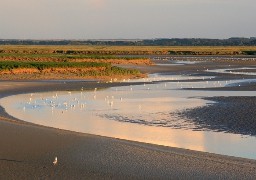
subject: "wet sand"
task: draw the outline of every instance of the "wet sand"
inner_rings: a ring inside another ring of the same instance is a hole
[[[247,159],[219,155],[188,150],[135,142],[73,132],[44,127],[24,122],[11,117],[0,108],[0,179],[103,179],[256,179],[256,161]],[[59,90],[80,90],[82,86],[85,89],[102,88],[106,87],[124,85],[123,83],[116,83],[112,84],[92,82],[83,82],[55,81],[51,82],[45,81],[29,81],[25,82],[17,81],[0,81],[0,98],[15,94]],[[206,64],[190,65],[178,68],[162,66],[146,67],[138,67],[146,72],[166,72],[175,74],[186,73],[206,73],[197,69],[201,69],[224,65],[208,63],[208,67]],[[54,166],[52,163],[56,155],[58,158],[58,165]],[[224,76],[220,78],[228,78]],[[246,86],[250,89],[250,85]]]
[[[187,109],[181,112],[174,113],[177,115],[188,120],[189,121],[194,123],[196,127],[194,129],[199,130],[205,129],[213,131],[233,133],[234,134],[238,134],[254,136],[256,135],[256,108],[255,110],[256,102],[256,97],[249,97],[243,96],[245,97],[207,97],[202,99],[212,101],[215,103],[210,103],[205,106],[191,109]]]

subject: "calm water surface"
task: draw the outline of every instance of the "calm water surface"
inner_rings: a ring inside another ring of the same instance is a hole
[[[27,94],[23,94],[7,97],[0,100],[0,104],[4,107],[9,114],[22,120],[46,126],[86,133],[137,141],[162,145],[215,153],[252,159],[256,159],[256,138],[254,137],[218,132],[213,132],[205,130],[197,131],[191,130],[195,127],[193,123],[172,115],[173,112],[205,105],[211,102],[200,99],[199,97],[226,96],[255,96],[255,92],[242,92],[236,91],[232,92],[183,90],[180,88],[197,88],[225,86],[239,82],[241,81],[208,81],[211,77],[171,76],[154,74],[149,78],[142,80],[145,84],[132,86],[117,87],[99,90],[89,91],[78,91],[66,92],[68,91]],[[187,79],[203,79],[202,81],[196,82],[178,82]],[[175,80],[177,82],[159,82],[157,81]],[[153,84],[146,84],[151,81],[157,82]]]

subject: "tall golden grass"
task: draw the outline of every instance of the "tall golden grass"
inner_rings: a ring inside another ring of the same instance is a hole
[[[256,51],[256,46],[30,46],[4,45],[0,47],[0,53],[12,53],[39,54],[54,53],[64,51],[62,52],[73,51],[78,51],[93,54],[110,54],[117,55],[119,54],[124,55],[135,54],[139,55],[154,54],[169,54],[170,51],[190,51],[197,52],[200,54],[208,54],[229,55],[240,54],[244,51]]]

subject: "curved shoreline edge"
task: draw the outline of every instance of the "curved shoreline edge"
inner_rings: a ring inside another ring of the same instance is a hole
[[[95,179],[165,179],[169,178],[196,179],[216,178],[227,179],[256,179],[256,161],[252,160],[208,153],[194,151],[135,142],[87,134],[78,133],[35,125],[30,123],[24,123],[8,115],[1,108],[0,113],[0,141],[2,145],[0,153],[0,177],[11,179],[19,178],[34,179],[55,179],[59,178],[64,179]],[[82,87],[91,89],[96,86],[100,88],[105,88],[113,86],[128,85],[123,83],[115,83],[111,84],[90,82],[69,82],[65,83],[59,82],[40,82],[36,81],[28,82],[19,82],[2,82],[1,85],[6,84],[0,91],[0,98],[11,95],[17,94],[43,91],[64,90],[78,90]],[[56,166],[51,165],[56,155],[60,163]]]

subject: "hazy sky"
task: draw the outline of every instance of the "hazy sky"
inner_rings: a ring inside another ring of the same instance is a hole
[[[21,38],[24,39],[103,39],[111,39],[124,38],[128,39],[135,38],[199,38],[217,38],[240,37],[249,37],[256,36],[256,0],[0,0],[0,38],[9,39]]]

